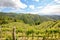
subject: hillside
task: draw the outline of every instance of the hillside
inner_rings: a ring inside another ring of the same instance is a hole
[[[46,15],[42,16],[45,17],[49,18],[53,20],[60,20],[60,15]]]
[[[52,20],[49,18],[45,17],[35,14],[23,14],[19,13],[21,14],[11,13],[6,13],[0,12],[0,24],[2,24],[13,22],[17,22],[22,21],[27,24],[34,25],[38,25],[43,22],[45,21]],[[3,22],[4,22],[5,23],[3,23]]]
[[[29,39],[31,35],[32,36],[31,34],[34,34],[34,36],[47,37],[52,37],[51,40],[57,38],[55,37],[59,38],[60,36],[59,37],[60,33],[60,21],[52,22],[54,21],[46,21],[48,22],[44,22],[39,25],[37,25],[33,26],[35,25],[31,26],[28,24],[23,23],[19,22],[15,22],[7,24],[0,25],[2,26],[2,38],[5,38],[9,40],[9,39],[12,40],[12,30],[15,25],[16,30],[16,34],[17,40],[19,39],[17,38],[21,38],[19,37],[23,35],[24,36],[29,36]],[[54,34],[54,35],[53,36],[53,34]],[[7,35],[7,36],[6,37],[6,35]],[[35,39],[35,38],[34,37],[34,39]]]
[[[14,32],[15,34],[16,32],[16,36],[15,36],[17,40],[19,39],[20,40],[19,38],[22,38],[22,40],[26,40],[26,36],[28,39],[29,40],[29,39],[32,40],[38,40],[42,38],[44,39],[42,40],[46,39],[44,40],[60,40],[60,19],[59,18],[60,16],[47,16],[45,15],[43,16],[35,14],[23,14],[19,13],[21,14],[11,13],[4,13],[0,12],[0,37],[4,38],[2,39],[5,40],[13,40],[13,35],[12,37],[13,32],[12,34],[13,30],[13,28],[17,30],[15,31]],[[34,39],[33,37],[34,35]],[[57,17],[57,18],[56,19],[56,17]],[[6,37],[6,35],[7,35],[7,36]],[[24,37],[25,37],[25,38],[24,39]],[[32,38],[31,39],[31,37],[32,37]]]

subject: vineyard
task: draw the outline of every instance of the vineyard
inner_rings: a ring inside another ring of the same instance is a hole
[[[13,40],[14,37],[15,37],[15,40],[60,40],[60,21],[47,21],[47,22],[44,22],[39,25],[33,25],[33,26],[31,26],[29,24],[21,23],[20,22],[13,22],[13,23],[9,23],[9,24],[3,24],[3,25],[0,25],[1,27],[0,27],[0,38],[1,40]],[[14,31],[13,29],[15,29]],[[13,36],[14,33],[14,36]],[[15,28],[14,28],[15,27]]]
[[[10,13],[6,13],[0,12],[0,40],[60,40],[60,16],[51,16],[53,17],[49,16],[42,16],[34,14],[22,14]]]

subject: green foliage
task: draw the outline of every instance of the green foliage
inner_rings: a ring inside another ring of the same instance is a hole
[[[38,25],[43,22],[46,21],[51,20],[49,19],[36,14],[22,14],[10,13],[6,13],[0,12],[0,24],[5,24],[13,22],[21,22],[22,21],[27,24],[34,25]]]
[[[34,30],[28,30],[27,32],[26,30],[26,35],[28,35],[34,33]]]
[[[0,26],[3,26],[1,28],[2,29],[2,37],[7,39],[6,40],[9,40],[9,39],[12,40],[12,35],[11,34],[12,34],[12,30],[14,26],[16,27],[16,35],[17,35],[17,39],[18,37],[23,35],[23,36],[31,36],[32,33],[35,36],[37,35],[37,36],[48,37],[49,36],[53,38],[56,34],[58,37],[60,37],[59,35],[60,35],[60,20],[57,20],[55,21],[54,19],[52,22],[50,19],[47,19],[46,18],[38,15],[33,15],[33,14],[15,14],[15,13],[10,13],[8,14],[8,13],[2,13],[2,12],[0,13]],[[53,34],[55,34],[53,35]],[[54,36],[52,37],[52,36]],[[30,26],[31,25],[31,26]],[[7,35],[7,36],[6,36]],[[52,35],[52,36],[51,35]]]

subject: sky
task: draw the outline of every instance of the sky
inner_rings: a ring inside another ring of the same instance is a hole
[[[60,15],[60,0],[0,0],[0,12],[10,12],[23,13],[29,13],[34,14],[47,15]]]

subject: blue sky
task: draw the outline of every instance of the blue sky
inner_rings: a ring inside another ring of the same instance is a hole
[[[60,15],[60,0],[0,0],[0,12],[11,12],[24,13],[30,13],[35,14],[48,15]]]

